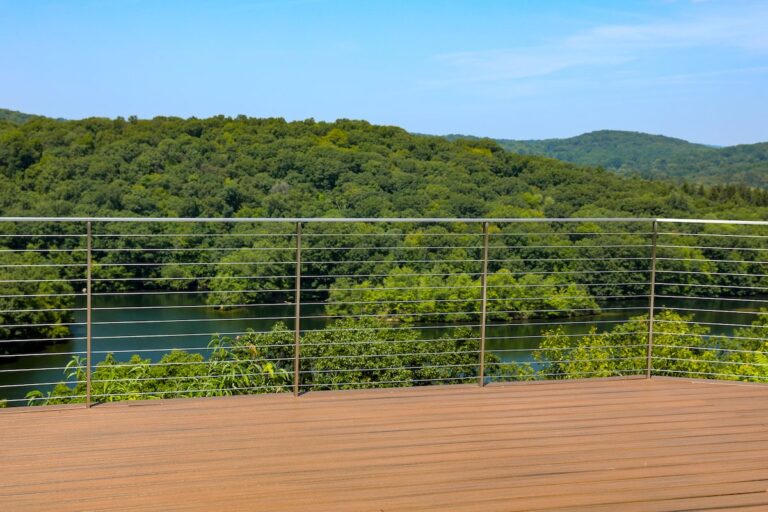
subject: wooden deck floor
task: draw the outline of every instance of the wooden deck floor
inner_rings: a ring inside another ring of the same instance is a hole
[[[49,510],[383,511],[420,510],[444,511],[583,510],[587,511],[768,510],[768,387],[652,378],[645,380],[560,382],[479,388],[466,386],[316,393],[296,398],[286,395],[143,402],[51,411],[0,411],[0,508],[3,512]]]

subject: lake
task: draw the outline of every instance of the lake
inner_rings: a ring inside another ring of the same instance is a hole
[[[284,317],[289,328],[293,328],[292,317],[295,308],[289,304],[284,304],[227,310],[205,307],[205,296],[200,294],[157,294],[148,295],[94,296],[93,358],[96,363],[112,352],[118,360],[127,360],[138,350],[144,358],[156,360],[171,349],[185,349],[207,355],[206,346],[214,333],[234,336],[249,329],[258,331],[269,330],[278,318]],[[631,317],[647,313],[647,300],[613,301],[604,307],[622,309],[605,311],[599,314],[566,319],[546,320],[541,319],[509,321],[501,325],[490,324],[487,329],[487,347],[505,361],[530,361],[543,333],[557,322],[572,322],[563,326],[565,334],[585,334],[594,326],[600,333]],[[13,399],[23,398],[32,389],[48,390],[64,377],[61,369],[72,358],[71,353],[85,351],[85,339],[60,342],[33,356],[20,358],[0,366],[0,385],[24,385],[0,390],[0,398]],[[725,311],[694,313],[694,320],[702,322],[749,324],[754,318],[732,311],[758,311],[765,297],[754,297],[755,302],[742,302],[687,299],[662,304],[671,307],[710,309]],[[326,318],[305,318],[324,316],[324,307],[320,305],[303,305],[302,310],[302,329],[321,329],[331,321]],[[449,332],[454,325],[425,325],[424,337],[434,338]],[[730,335],[734,327],[712,325],[711,334]],[[85,338],[85,326],[74,326],[73,337]],[[85,311],[77,311],[76,322],[85,322]]]

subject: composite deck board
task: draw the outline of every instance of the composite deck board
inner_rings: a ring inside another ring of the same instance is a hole
[[[73,510],[171,510],[359,511],[536,510],[599,511],[768,510],[768,386],[664,378],[615,380],[593,380],[475,387],[467,385],[309,393],[298,398],[285,394],[206,399],[165,400],[101,405],[88,410],[74,407],[0,410],[0,508],[4,511]]]

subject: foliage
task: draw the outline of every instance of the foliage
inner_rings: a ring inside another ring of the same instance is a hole
[[[0,265],[0,282],[3,290],[0,296],[0,342],[0,354],[11,354],[33,350],[44,346],[50,341],[67,336],[70,332],[68,325],[74,321],[71,311],[74,303],[74,290],[72,285],[51,261],[68,261],[66,256],[47,257],[35,252],[13,252],[3,255],[3,265]]]
[[[768,205],[768,193],[750,187],[768,188],[768,143],[749,144],[726,147],[713,147],[664,136],[622,131],[602,130],[564,139],[530,140],[497,140],[500,146],[514,153],[545,156],[577,164],[605,168],[626,175],[638,175],[648,178],[666,178],[685,179],[698,184],[716,185],[702,191],[710,196],[749,201],[753,204]],[[454,140],[463,136],[448,136]]]
[[[586,201],[594,206],[622,214],[649,214],[662,204],[663,213],[673,216],[690,207],[700,210],[719,205],[720,201],[701,198],[696,191],[686,191],[668,184],[617,176],[597,169],[580,167],[544,158],[511,154],[490,140],[450,142],[442,138],[412,135],[396,127],[376,126],[360,121],[341,120],[331,123],[219,116],[207,119],[159,117],[151,120],[98,119],[60,121],[35,117],[22,124],[0,123],[0,173],[7,177],[0,198],[0,212],[5,215],[190,216],[260,216],[281,217],[304,216],[506,216],[515,209],[533,209],[538,216],[559,217],[573,215]],[[593,193],[573,197],[568,187],[587,188]],[[642,198],[629,208],[625,197]]]
[[[134,353],[128,361],[120,362],[111,354],[97,364],[92,376],[92,395],[96,403],[129,400],[231,395],[286,391],[291,376],[268,361],[262,361],[257,353],[253,353],[248,346],[236,340],[214,337],[209,346],[210,354],[207,359],[201,355],[178,350],[165,354],[155,363]],[[83,358],[74,355],[65,372],[65,379],[46,395],[36,389],[27,395],[30,405],[71,403],[84,402],[86,394],[86,366]]]
[[[753,325],[738,332],[734,338],[710,337],[708,327],[696,324],[691,318],[670,310],[664,310],[654,318],[655,327],[652,370],[654,375],[694,378],[710,378],[728,380],[768,381],[768,343],[765,337],[768,316],[761,316]],[[648,316],[639,316],[604,333],[591,332],[587,335],[579,337],[567,336],[559,329],[548,332],[540,347],[535,353],[536,378],[568,379],[643,374],[647,366]],[[752,340],[751,345],[742,345],[742,339]],[[740,349],[731,348],[736,343]]]
[[[1,108],[0,109],[0,122],[5,121],[11,123],[20,124],[39,116],[24,113],[17,111]]]
[[[341,389],[418,386],[440,383],[454,383],[477,379],[479,342],[469,329],[458,327],[440,337],[424,338],[419,330],[395,327],[377,319],[338,321],[326,329],[310,331],[302,338],[300,383],[302,390]],[[164,355],[157,363],[133,354],[128,362],[118,362],[111,353],[96,366],[92,377],[94,401],[99,402],[125,400],[263,393],[286,391],[291,386],[293,371],[293,332],[279,321],[269,332],[250,332],[234,339],[218,337],[212,339],[208,358],[183,351],[174,351]],[[46,395],[37,390],[26,395],[32,405],[82,402],[85,398],[85,361],[75,355],[65,371],[65,380]],[[493,365],[500,363],[496,356],[487,353],[486,364]]]
[[[356,316],[379,316],[408,323],[425,322],[439,323],[478,320],[481,307],[481,279],[465,273],[448,273],[434,272],[430,274],[417,273],[413,268],[403,266],[392,270],[389,275],[379,282],[365,281],[356,285],[349,279],[339,279],[330,289],[328,311],[330,315]],[[584,315],[597,312],[600,308],[584,286],[564,283],[562,278],[537,274],[524,274],[517,277],[505,268],[488,275],[488,318],[492,320],[519,319],[535,317],[558,317]]]

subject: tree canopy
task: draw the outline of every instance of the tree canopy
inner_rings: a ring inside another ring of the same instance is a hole
[[[734,188],[738,188],[741,195],[748,195],[750,187],[768,188],[768,142],[724,147],[716,147],[691,143],[680,139],[643,133],[611,130],[601,130],[563,139],[525,140],[498,139],[497,143],[505,149],[518,154],[545,156],[577,164],[600,167],[625,175],[637,175],[649,178],[684,180],[699,185],[729,185]],[[465,136],[450,135],[449,140],[457,140]],[[763,204],[768,204],[763,191]]]
[[[0,211],[3,215],[200,216],[351,216],[456,216],[555,217],[585,215],[727,215],[741,217],[764,217],[764,211],[741,209],[750,198],[706,195],[697,189],[618,175],[597,168],[574,165],[546,158],[513,154],[492,140],[455,140],[411,134],[398,127],[372,125],[363,121],[339,120],[334,123],[218,116],[207,119],[158,117],[150,120],[93,118],[74,121],[62,121],[39,117],[26,118],[24,123],[0,120],[0,171],[4,185],[0,191]],[[751,204],[764,204],[759,197]]]

